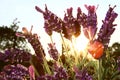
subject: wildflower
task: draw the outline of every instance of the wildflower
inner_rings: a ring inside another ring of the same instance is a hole
[[[111,8],[109,4],[109,8],[106,14],[106,16],[104,20],[106,21],[110,21],[109,20],[113,11],[116,6],[116,4],[112,9],[112,6]]]
[[[92,56],[96,59],[100,58],[103,54],[104,51],[108,46],[110,39],[111,36],[115,29],[114,26],[117,26],[114,24],[113,23],[115,19],[118,15],[117,13],[113,11],[113,8],[109,7],[109,11],[108,9],[106,16],[104,20],[101,28],[98,34],[97,40],[96,38],[92,43],[91,42],[88,48],[88,52],[89,50],[90,54],[92,54]]]
[[[72,9],[72,7],[68,9],[67,8],[67,13],[65,13],[64,18],[64,22],[63,31],[64,37],[70,40],[72,36],[78,37],[80,34],[80,26],[78,21],[76,21],[78,20],[74,18],[72,14],[73,7]]]
[[[55,63],[54,66],[54,76],[56,80],[68,80],[68,75],[66,71],[66,69],[61,66],[57,66],[59,65]]]
[[[40,70],[38,73],[39,73],[38,75],[44,75],[43,63],[44,63],[45,53],[44,50],[40,41],[39,41],[39,38],[37,34],[32,34],[32,28],[33,26],[31,26],[31,30],[29,32],[26,27],[23,27],[22,31],[23,30],[23,32],[22,35],[25,37],[31,45],[32,46],[35,52],[36,56],[35,56],[35,60],[38,61],[37,63],[39,63],[39,65],[38,64],[36,65],[36,63],[35,64],[33,63],[36,69],[37,68],[37,70]],[[31,58],[31,63],[34,60],[33,57]],[[39,69],[38,69],[38,66],[39,66]],[[40,69],[41,69],[41,70]]]
[[[44,27],[46,32],[48,35],[52,35],[52,31],[54,31],[60,33],[62,29],[63,25],[63,21],[55,15],[55,14],[48,10],[46,4],[45,6],[45,11],[42,10],[38,7],[37,6],[35,7],[38,12],[42,13],[44,17],[44,22],[45,20],[44,25]]]
[[[48,53],[50,54],[50,58],[51,57],[55,60],[57,61],[58,59],[58,54],[59,54],[55,46],[55,42],[54,44],[50,43],[48,44],[49,48]]]
[[[73,69],[75,72],[75,79],[78,80],[93,80],[92,76],[90,76],[85,68],[82,70],[80,70],[76,67],[73,68]]]
[[[107,11],[105,19],[102,21],[103,23],[101,28],[98,34],[98,38],[97,39],[98,41],[103,43],[105,48],[107,48],[110,40],[110,38],[115,29],[114,26],[116,26],[116,24],[113,24],[113,23],[115,19],[118,15],[117,13],[113,11],[114,7],[112,9],[110,6],[108,11]]]
[[[24,66],[20,64],[15,65],[17,66],[13,65],[8,65],[4,66],[4,69],[3,69],[1,77],[5,80],[22,80],[27,79],[28,75],[29,77],[28,69]]]
[[[5,54],[4,60],[5,62],[16,63],[22,63],[30,60],[30,58],[31,54],[27,52],[23,51],[25,50],[16,49],[18,48],[15,48],[6,50],[5,51],[4,55]]]
[[[42,64],[43,62],[43,57],[45,56],[44,49],[43,50],[40,40],[39,42],[39,38],[37,34],[32,34],[32,30],[33,26],[31,26],[31,30],[29,32],[26,27],[23,27],[22,29],[23,33],[21,35],[25,37],[32,46],[35,51],[35,55],[36,54],[38,59],[39,59]]]
[[[98,9],[94,7],[96,6],[89,6],[85,5],[85,6],[88,11],[88,15],[83,14],[83,20],[84,18],[83,24],[84,22],[83,27],[84,32],[85,36],[90,40],[94,40],[93,39],[96,33],[97,29],[97,20],[96,9]],[[84,19],[85,18],[87,19]]]

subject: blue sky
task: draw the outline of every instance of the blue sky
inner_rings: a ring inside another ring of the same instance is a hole
[[[18,21],[22,22],[19,25],[21,31],[21,28],[25,26],[29,29],[32,24],[34,26],[33,31],[38,33],[38,34],[44,38],[47,36],[44,33],[43,24],[44,26],[44,20],[42,14],[38,13],[35,9],[34,7],[37,5],[38,6],[44,10],[45,4],[47,4],[49,10],[50,10],[56,14],[58,16],[62,18],[63,18],[64,14],[64,10],[65,12],[67,8],[72,7],[73,7],[73,14],[76,15],[76,11],[77,7],[81,7],[82,11],[86,13],[87,11],[84,6],[84,4],[93,5],[99,5],[98,10],[97,8],[98,22],[98,27],[100,28],[102,23],[101,20],[103,20],[105,16],[106,12],[108,9],[109,8],[108,5],[111,4],[111,6],[117,5],[117,6],[114,11],[115,11],[119,14],[115,22],[116,24],[117,22],[118,26],[116,26],[116,30],[112,36],[111,41],[111,43],[120,41],[119,35],[120,29],[120,1],[118,0],[0,0],[0,26],[3,25],[10,25],[15,18],[18,18]],[[43,36],[43,34],[45,35],[45,36]]]

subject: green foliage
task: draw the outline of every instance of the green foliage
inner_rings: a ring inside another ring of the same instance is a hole
[[[101,76],[102,80],[120,80],[120,76],[119,78],[120,74],[119,67],[120,67],[118,61],[119,59],[118,58],[120,55],[120,43],[116,43],[118,42],[114,43],[111,47],[107,47],[109,48],[104,52],[105,55],[100,59],[101,67],[100,66],[101,73],[99,73],[103,76],[102,77]]]
[[[20,23],[15,21],[18,19],[15,19],[12,24],[8,27],[9,26],[3,26],[5,25],[1,26],[0,27],[0,50],[4,51],[6,49],[13,48],[17,48],[21,49],[28,50],[28,48],[26,46],[27,43],[25,39],[21,37],[17,37],[15,34],[17,33],[15,32],[20,32],[18,30],[19,26],[16,24]]]

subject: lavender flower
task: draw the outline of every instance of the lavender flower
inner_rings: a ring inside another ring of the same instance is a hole
[[[18,35],[22,35],[22,37],[25,37],[32,46],[35,52],[36,56],[34,58],[32,55],[31,60],[31,62],[35,61],[33,60],[38,61],[33,63],[33,64],[38,71],[38,75],[44,75],[45,73],[44,72],[43,65],[45,57],[44,49],[43,48],[40,41],[39,42],[39,38],[37,34],[32,34],[31,30],[32,32],[32,26],[30,31],[29,32],[24,26],[22,30],[23,30],[23,33]],[[39,64],[36,64],[37,63]]]
[[[57,66],[59,65],[56,63],[54,63],[53,68],[53,72],[55,72],[51,75],[48,74],[37,77],[37,80],[68,80],[68,75],[66,71],[66,69],[61,66]]]
[[[85,5],[85,6],[88,11],[88,15],[83,14],[83,23],[82,21],[84,35],[90,40],[94,40],[93,39],[96,33],[97,29],[97,20],[96,9],[98,9],[94,7],[96,6],[89,6]]]
[[[3,58],[5,59],[2,59],[6,62],[15,63],[19,63],[28,62],[30,60],[31,54],[27,52],[23,51],[25,50],[16,49],[18,48],[15,48],[11,49],[5,50],[4,56],[5,55]]]
[[[113,24],[113,23],[115,19],[118,15],[117,13],[113,11],[114,7],[113,8],[109,7],[109,11],[108,9],[106,16],[104,20],[101,28],[98,34],[98,36],[97,40],[103,43],[105,47],[106,48],[107,48],[110,40],[110,38],[115,29],[114,26],[116,26],[116,24]]]
[[[50,54],[50,58],[51,57],[55,60],[57,61],[58,59],[58,54],[59,54],[55,46],[55,42],[54,44],[50,43],[48,44],[49,48],[48,53]]]
[[[41,63],[43,63],[43,59],[45,55],[44,50],[42,47],[41,42],[40,43],[39,38],[37,34],[33,34],[31,33],[32,29],[33,26],[32,26],[30,31],[29,31],[24,27],[22,28],[23,34],[18,34],[21,35],[22,35],[22,38],[24,36],[32,46],[34,50],[36,55],[37,55],[37,57]]]
[[[80,27],[81,29],[79,22],[78,23],[77,19],[74,18],[72,14],[73,7],[72,9],[72,7],[68,9],[67,10],[67,15],[66,12],[64,16],[64,20],[63,33],[65,38],[70,39],[72,39],[70,38],[74,35],[76,37],[78,37],[80,34]]]
[[[109,4],[109,8],[106,14],[106,16],[104,20],[107,21],[109,21],[110,18],[114,8],[117,6],[115,5],[112,9],[112,6],[111,8]]]
[[[68,75],[66,69],[61,66],[59,66],[56,64],[54,64],[54,76],[56,80],[68,80]]]
[[[91,5],[89,9],[88,7],[90,6],[85,5],[88,11],[89,16],[84,13],[83,14],[80,8],[81,7],[78,7],[77,12],[77,21],[80,23],[78,24],[83,26],[83,30],[85,37],[89,39],[90,41],[90,38],[93,39],[94,35],[95,37],[96,29],[94,28],[95,26],[95,24],[97,20],[96,17],[97,17],[95,12],[94,11],[95,10],[91,8]],[[94,10],[92,11],[90,10]],[[93,27],[91,27],[92,25]],[[96,19],[93,19],[94,18]],[[94,26],[93,25],[94,23]],[[93,31],[93,32],[92,33],[92,31]],[[94,22],[94,21],[95,21],[95,22]]]
[[[87,69],[80,70],[76,67],[73,68],[75,72],[75,79],[78,80],[93,80],[91,76],[90,76],[86,70]]]
[[[28,76],[29,78],[29,73],[27,68],[24,66],[20,64],[16,64],[18,65],[6,65],[1,73],[0,77],[1,76],[4,80],[22,80],[27,79]]]
[[[61,32],[63,25],[63,21],[55,15],[55,14],[48,10],[46,4],[45,6],[45,11],[41,10],[38,6],[35,6],[36,10],[41,13],[43,14],[45,22],[44,21],[44,26],[45,30],[48,35],[52,35],[52,31]]]

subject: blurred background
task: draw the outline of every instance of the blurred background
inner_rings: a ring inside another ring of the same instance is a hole
[[[46,4],[49,10],[56,14],[56,15],[62,19],[63,19],[64,15],[65,12],[67,8],[73,7],[73,14],[75,18],[76,16],[77,8],[80,7],[84,13],[87,13],[87,11],[85,7],[84,6],[85,4],[90,5],[95,5],[95,6],[99,5],[99,6],[96,12],[98,17],[98,26],[96,27],[100,28],[102,24],[102,21],[105,17],[107,11],[109,7],[109,3],[113,8],[114,5],[118,5],[117,6],[114,10],[115,11],[118,13],[118,16],[114,23],[117,24],[116,29],[112,36],[111,35],[110,45],[111,45],[115,42],[120,42],[119,34],[120,30],[120,15],[119,17],[120,9],[120,1],[118,0],[85,0],[0,0],[0,26],[5,25],[9,26],[13,21],[16,17],[19,22],[20,20],[19,27],[19,31],[22,31],[22,27],[27,27],[28,30],[30,30],[32,24],[34,26],[33,29],[33,33],[37,33],[40,37],[40,39],[42,43],[44,48],[47,49],[47,43],[51,41],[50,40],[48,36],[45,32],[43,26],[44,28],[44,20],[43,15],[39,13],[35,10],[35,6],[37,5],[38,6],[43,10],[44,10]],[[59,46],[61,46],[61,43],[59,43],[60,39],[57,34],[56,32],[53,36],[54,41],[57,43],[56,45],[58,49],[59,48],[59,52],[61,48],[58,47]],[[82,37],[83,43],[81,40],[82,44],[84,43],[84,39]],[[35,53],[33,52],[32,52],[33,54]],[[98,30],[99,32],[99,29]]]

